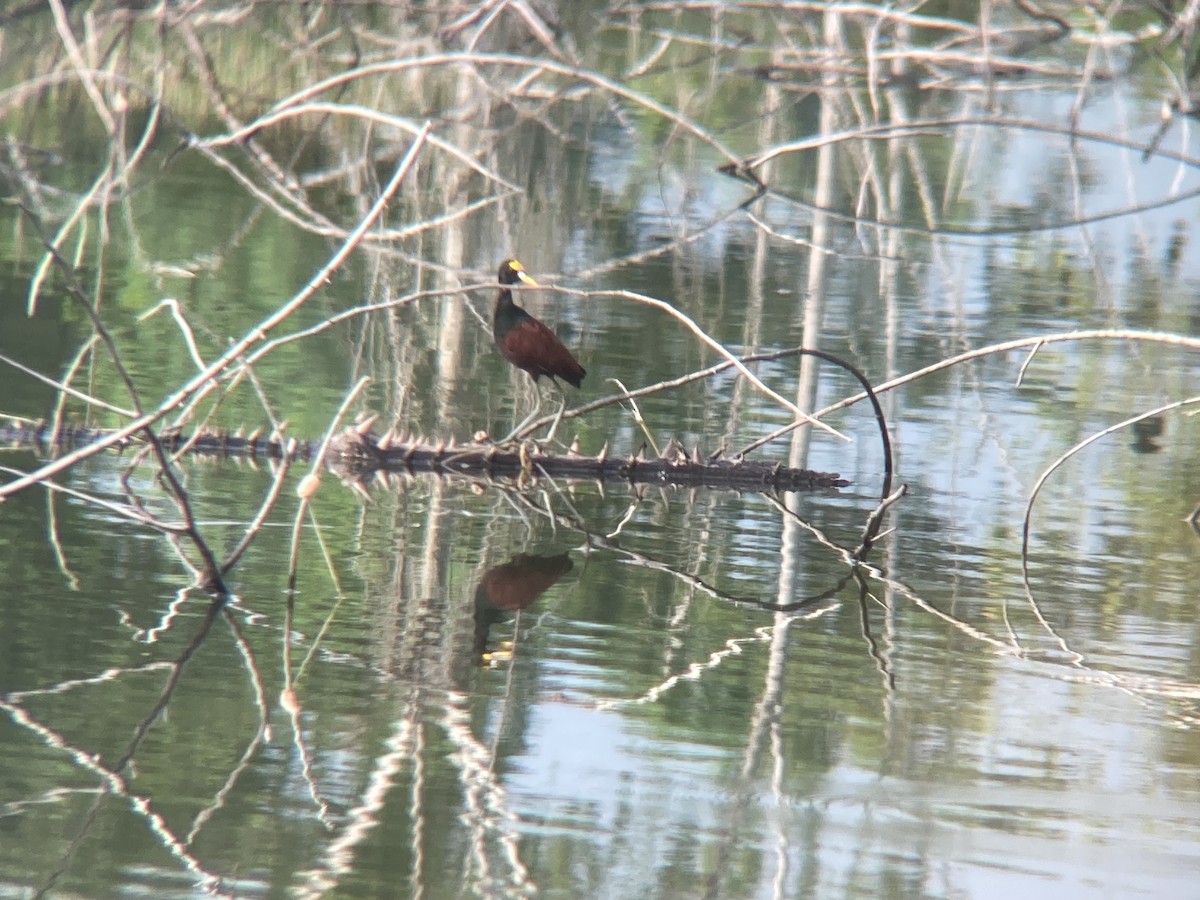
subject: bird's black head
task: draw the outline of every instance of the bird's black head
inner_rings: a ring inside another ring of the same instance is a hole
[[[521,263],[515,258],[505,259],[499,268],[498,277],[501,284],[506,285],[514,285],[520,283],[531,285],[536,285],[535,281],[526,273]]]

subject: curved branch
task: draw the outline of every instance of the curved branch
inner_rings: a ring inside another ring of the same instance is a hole
[[[1200,351],[1200,339],[1164,332],[1153,332],[1112,329],[1094,329],[1018,339],[965,352],[875,386],[876,393],[880,394],[960,363],[994,354],[1052,343],[1091,340],[1131,340],[1165,344]],[[794,430],[799,424],[790,423],[746,446],[738,454],[744,455]],[[844,399],[813,413],[812,418],[818,419],[868,398],[865,391]]]

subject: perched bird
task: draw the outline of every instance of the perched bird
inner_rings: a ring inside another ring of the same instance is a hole
[[[539,412],[541,399],[537,381],[542,376],[548,376],[553,386],[558,387],[556,379],[560,378],[578,388],[586,372],[573,355],[547,326],[514,303],[510,286],[520,283],[537,285],[518,260],[509,258],[500,265],[498,275],[500,286],[494,313],[493,326],[494,339],[502,355],[516,367],[530,374],[534,381],[536,402],[533,411],[501,444],[517,435]],[[552,438],[566,405],[565,396],[547,439]]]

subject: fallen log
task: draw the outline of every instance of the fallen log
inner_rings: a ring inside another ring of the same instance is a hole
[[[706,488],[744,492],[833,490],[850,484],[837,474],[792,468],[779,463],[722,458],[719,453],[705,456],[697,449],[689,453],[673,438],[659,456],[645,456],[644,446],[632,455],[611,455],[606,448],[593,457],[579,454],[574,448],[558,454],[531,442],[498,445],[483,438],[466,443],[375,433],[363,426],[349,427],[332,439],[324,460],[328,468],[343,479],[363,481],[377,473],[434,474],[528,482],[543,477],[564,481],[592,481]],[[280,434],[205,432],[190,435],[167,430],[158,436],[167,452],[252,460],[311,460],[319,451],[320,443],[284,437]],[[106,437],[106,431],[69,425],[54,432],[42,423],[13,419],[0,427],[0,445],[38,449],[42,454],[86,445]],[[136,437],[117,445],[118,450],[145,444]]]

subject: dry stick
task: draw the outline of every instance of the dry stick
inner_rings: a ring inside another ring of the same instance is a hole
[[[344,398],[332,419],[316,455],[313,459],[308,473],[296,489],[302,500],[300,514],[318,485],[321,471],[330,445],[349,406],[371,380],[369,376],[361,376]]]
[[[236,564],[263,525],[267,516],[277,500],[290,465],[289,455],[285,453],[280,459],[273,483],[271,488],[242,538],[221,565],[220,572],[226,575]]]
[[[239,373],[244,372],[261,404],[273,432],[279,431],[286,425],[278,417],[272,407],[271,400],[267,395],[266,390],[254,369],[249,366],[244,358],[239,360]]]
[[[145,525],[168,534],[180,535],[186,533],[186,526],[182,524],[171,524],[158,519],[147,512],[125,504],[116,503],[58,483],[50,479],[44,479],[40,482],[48,491],[61,493],[106,510],[118,516],[140,524]],[[17,469],[0,465],[0,473],[19,475],[25,474]]]
[[[411,168],[423,143],[428,124],[398,165],[393,177],[367,215],[334,255],[310,281],[300,293],[244,336],[212,364],[170,395],[155,411],[141,416],[133,422],[92,444],[59,458],[20,478],[0,486],[0,501],[14,493],[68,468],[126,439],[162,418],[178,406],[191,394],[207,384],[256,342],[265,338],[266,333],[288,317],[323,286],[332,273],[342,264],[382,212],[384,207]]]
[[[880,394],[960,363],[985,356],[1043,344],[1098,339],[1139,340],[1200,350],[1200,339],[1162,332],[1152,332],[1106,329],[1095,329],[1018,339],[973,350],[949,358],[879,385],[875,385],[875,393]],[[747,445],[736,455],[743,456],[799,427],[797,423],[791,423]],[[811,414],[817,419],[866,399],[867,394],[863,392],[844,399]]]
[[[207,365],[200,353],[190,325],[184,317],[176,300],[168,298],[163,300],[155,307],[138,317],[138,322],[149,317],[165,306],[171,308],[176,324],[182,332],[197,370],[202,372]],[[229,390],[222,394],[208,412],[206,418],[194,427],[190,436],[173,451],[172,460],[176,461],[188,453],[202,437],[207,423],[215,417],[224,401],[234,389],[232,385]],[[175,420],[173,427],[178,429],[191,418],[192,412],[207,392],[202,390]],[[260,390],[259,397],[266,408],[274,430],[277,426],[274,417]]]
[[[337,313],[305,329],[267,341],[242,361],[247,368],[279,346],[312,336],[351,319],[374,312],[398,308],[424,299],[439,298],[495,289],[494,281],[475,285],[419,291],[393,299],[362,305]],[[725,361],[683,376],[596,400],[564,412],[563,418],[575,418],[595,410],[713,376],[735,366],[735,361]],[[773,360],[799,354],[795,347],[782,350],[740,357],[742,363]],[[552,420],[552,416],[545,416],[530,424],[526,432],[540,428]],[[230,391],[242,376],[240,370],[233,378]]]
[[[755,375],[731,352],[723,345],[711,337],[690,318],[668,302],[629,290],[603,291],[585,291],[556,287],[550,289],[560,293],[585,299],[604,297],[627,299],[663,310],[682,324],[704,343],[715,350],[740,372],[759,391],[774,400],[798,418],[790,427],[808,424],[815,425],[830,434],[843,440],[850,440],[845,435],[811,417],[794,404],[770,388]]]
[[[182,314],[178,302],[172,298],[167,298],[138,317],[139,322],[154,315],[164,306],[170,308],[177,326],[181,330],[197,370],[202,372],[207,365],[200,353],[190,325]],[[229,391],[222,395],[210,410],[206,419],[195,426],[190,437],[173,451],[172,460],[177,461],[189,452],[201,438],[208,421],[215,417],[225,399],[232,390],[232,386]],[[199,400],[193,401],[177,419],[174,424],[177,429],[190,418],[191,412]],[[267,412],[274,428],[275,422],[268,405]],[[260,401],[264,399],[259,391]],[[199,397],[206,396],[202,392]]]
[[[284,110],[345,82],[374,75],[401,72],[412,68],[459,64],[512,66],[549,72],[579,79],[639,105],[667,119],[699,139],[733,163],[739,163],[739,157],[700,126],[644,94],[630,89],[597,73],[549,60],[506,54],[446,53],[381,62],[346,71],[309,86],[278,102],[267,115]],[[239,136],[260,127],[257,123],[251,123],[241,132],[226,136],[223,140],[238,140]]]
[[[62,394],[69,395],[87,403],[120,415],[126,418],[134,418],[137,414],[132,411],[115,406],[69,386],[65,383],[53,379],[1,353],[0,362],[8,365],[20,371],[34,379],[54,388]],[[53,433],[58,433],[56,428]]]
[[[291,174],[275,160],[256,135],[249,135],[238,147],[267,184],[269,188],[312,219],[332,224],[313,208],[304,193],[304,185],[293,178]],[[210,106],[224,121],[226,128],[239,128],[242,124],[231,111],[213,70],[210,57],[203,48],[190,23],[181,22],[179,29],[184,43],[194,57],[198,80],[209,100]],[[300,159],[315,133],[321,128],[323,123],[319,123],[316,128],[308,129],[298,145],[291,141],[287,142],[292,151],[290,166]],[[225,164],[238,180],[244,179],[251,194],[258,193],[257,188],[236,166]],[[268,205],[274,207],[274,200],[267,199]],[[359,160],[357,165],[364,166],[367,161]]]
[[[908,600],[920,609],[943,620],[969,638],[987,644],[998,654],[1027,658],[1027,653],[1010,630],[1011,644],[1007,644],[991,636],[965,621],[939,609],[905,584],[870,566],[865,566],[863,571]],[[1188,683],[1183,684],[1150,678],[1133,680],[1124,676],[1095,669],[1084,662],[1081,654],[1067,650],[1074,659],[1072,666],[1088,673],[1093,679],[1091,683],[1115,688],[1131,695],[1153,694],[1160,697],[1168,695],[1168,691],[1179,690],[1176,696],[1196,697],[1196,686]]]
[[[904,487],[892,495],[893,465],[893,456],[890,437],[884,412],[868,379],[858,368],[836,355],[813,348],[802,348],[796,350],[802,355],[814,357],[836,365],[846,371],[862,385],[871,404],[879,431],[884,462],[884,473],[879,506],[868,516],[860,545],[852,554],[856,563],[863,563],[878,532],[883,513],[904,494]]]
[[[241,123],[231,111],[214,74],[211,57],[205,50],[196,34],[191,22],[184,19],[178,23],[177,30],[184,46],[192,56],[197,82],[207,98],[210,107],[224,122],[227,128],[239,127]],[[268,179],[281,183],[288,181],[282,168],[253,136],[243,143],[242,149],[257,167],[267,173]]]
[[[208,423],[215,419],[225,400],[229,398],[240,384],[243,376],[250,381],[260,402],[263,406],[272,428],[271,435],[278,435],[279,444],[283,442],[283,432],[287,423],[279,421],[272,409],[259,380],[244,358],[239,357],[236,373],[205,415],[203,419],[193,426],[191,435],[175,450],[174,458],[178,459],[188,453],[202,438]],[[200,390],[178,415],[170,427],[178,431],[191,419],[195,410],[212,389],[217,388],[217,381],[212,381]]]
[[[281,204],[278,199],[263,189],[237,167],[202,144],[198,144],[193,147],[216,166],[224,171],[251,195],[286,221],[305,231],[319,236],[343,238],[348,234],[347,230],[326,219],[310,207],[301,204],[299,200],[291,194],[283,193],[284,197],[299,207],[309,218],[304,218]],[[496,194],[473,201],[462,207],[414,224],[397,228],[377,230],[363,239],[379,243],[394,242],[449,223],[470,215],[486,207],[497,203],[515,192],[507,188],[505,194]],[[280,186],[272,184],[273,188],[283,191]]]
[[[91,70],[85,63],[82,53],[71,29],[67,14],[60,0],[48,0],[60,39],[71,61],[75,75],[82,84],[105,128],[107,134],[110,138],[116,135],[117,128],[111,113],[90,74]]]
[[[1090,90],[1096,65],[1096,57],[1101,53],[1101,45],[1095,44],[1088,47],[1080,77],[1080,83],[1077,89],[1068,119],[1071,129],[1075,130],[1078,126],[1082,108]],[[1118,2],[1111,4],[1102,27],[1104,31],[1110,31],[1111,17],[1116,14],[1122,4]]]
[[[1092,435],[1078,443],[1057,459],[1042,473],[1032,491],[1026,507],[1022,525],[1022,545],[1021,549],[1022,581],[1027,601],[1037,621],[1048,634],[1053,637],[1060,648],[1071,660],[1070,665],[1090,672],[1095,671],[1086,664],[1086,655],[1072,649],[1047,620],[1034,597],[1029,578],[1029,565],[1028,550],[1032,510],[1040,489],[1057,468],[1085,447],[1105,436],[1141,420],[1190,405],[1200,403],[1200,396],[1165,405],[1119,422]],[[1110,684],[1132,696],[1137,696],[1139,691],[1122,683],[1119,675],[1104,675]]]
[[[179,302],[173,298],[165,298],[156,305],[138,315],[135,320],[140,323],[152,317],[165,307],[169,309],[176,324],[183,335],[187,348],[198,371],[204,371],[206,364],[197,345],[190,325],[182,314]]]
[[[1071,32],[1071,26],[1066,20],[1058,16],[1035,7],[1026,0],[1013,0],[1013,5],[1028,16],[1039,22],[1046,22],[1052,25],[1064,35]]]
[[[93,334],[81,346],[66,368],[62,379],[63,385],[69,385],[73,380],[77,371],[89,357],[93,347],[99,339],[97,335]],[[67,403],[67,393],[58,393],[50,420],[50,434],[55,435],[59,434],[66,413]]]
[[[1037,497],[1043,485],[1056,469],[1085,447],[1105,436],[1135,423],[1173,410],[1200,403],[1200,396],[1197,396],[1167,404],[1121,421],[1093,434],[1079,442],[1058,458],[1041,474],[1031,492],[1023,518],[1021,555],[1023,580],[1027,594],[1032,602],[1032,594],[1028,578],[1028,548],[1032,510]]]
[[[761,494],[760,497],[786,517],[791,519],[810,534],[818,544],[839,555],[846,564],[852,567],[856,565],[853,552],[837,543],[820,528],[802,517],[779,499],[777,495],[767,494]],[[877,568],[862,560],[858,567],[873,573],[877,572]],[[778,608],[776,604],[766,603],[767,608]]]
[[[617,378],[609,378],[608,381],[616,385],[624,394],[628,400],[632,410],[632,415],[635,422],[641,429],[656,456],[660,455],[661,452],[646,424],[640,410],[635,400],[629,395],[629,391],[621,381]],[[522,436],[518,433],[518,437]]]
[[[361,305],[327,316],[310,327],[267,341],[246,357],[237,359],[239,364],[225,391],[228,396],[239,384],[244,376],[255,381],[252,365],[279,346],[313,336],[345,321],[373,312],[394,309],[425,298],[456,295],[477,290],[495,290],[495,281],[477,286],[457,287],[415,292],[396,299]],[[191,417],[192,412],[209,392],[217,386],[215,382],[210,382],[195,395],[176,419],[176,425],[180,426]],[[398,234],[409,229],[387,231],[386,234]],[[272,415],[272,425],[279,430]],[[481,318],[481,323],[491,327]]]
[[[272,339],[253,352],[246,360],[247,365],[255,363],[267,353],[285,344],[313,336],[349,320],[375,312],[392,310],[426,299],[434,299],[496,290],[495,280],[474,284],[416,291],[399,297],[361,305],[335,313],[304,329]],[[734,362],[724,362],[689,376],[662,382],[658,385],[637,389],[628,393],[585,405],[563,413],[566,419],[627,399],[653,393],[659,389],[677,386],[716,373],[733,366]],[[788,350],[743,357],[744,362],[776,359],[794,352]],[[490,319],[476,315],[480,324],[490,329]]]
[[[753,199],[766,196],[848,222],[863,222],[901,232],[914,233],[926,236],[946,236],[969,238],[1038,234],[1107,221],[1174,206],[1200,196],[1200,188],[1191,189],[1182,193],[1168,195],[1159,199],[1131,205],[1116,209],[1104,210],[1088,216],[1069,219],[1027,224],[997,225],[993,227],[972,229],[961,227],[940,226],[936,227],[913,225],[898,221],[888,221],[846,213],[834,208],[820,207],[807,201],[768,188]],[[1200,163],[1186,160],[1184,164],[1200,168]]]
[[[1133,151],[1144,151],[1144,145],[1112,134],[1086,130],[1076,130],[1069,127],[1040,121],[1006,117],[962,116],[937,119],[920,119],[896,123],[884,123],[779,145],[754,156],[744,158],[738,164],[739,168],[754,169],[783,154],[811,150],[826,145],[870,137],[891,136],[895,133],[907,134],[915,130],[927,131],[970,126],[989,126],[1026,130],[1054,134],[1074,140],[1084,139]],[[1182,153],[1163,150],[1159,156],[1200,169],[1200,160]]]
[[[415,223],[396,228],[382,229],[368,236],[371,242],[385,245],[379,249],[389,249],[386,245],[411,238],[424,232],[457,222],[458,220],[467,218],[488,207],[499,203],[516,192],[509,192],[502,194],[493,194],[471,202],[456,209],[451,209],[443,213],[431,216]]]
[[[854,551],[853,556],[855,565],[861,565],[865,560],[866,555],[875,541],[890,533],[894,529],[890,529],[882,534],[879,533],[879,527],[885,512],[907,494],[907,485],[902,483],[895,491],[884,497],[872,512],[868,516],[864,529],[864,537],[858,548]]]
[[[110,142],[109,150],[114,176],[105,186],[100,205],[100,219],[102,231],[100,242],[102,247],[108,243],[108,209],[119,201],[125,213],[130,234],[136,236],[136,228],[129,202],[129,177],[149,149],[157,132],[158,123],[162,112],[162,97],[165,66],[159,65],[156,69],[155,80],[156,86],[154,99],[151,103],[148,116],[132,154],[127,156],[125,151],[126,129],[129,118],[127,104],[121,113],[118,132]],[[112,200],[113,190],[124,187],[119,200]],[[134,236],[135,249],[140,257],[142,249]]]
[[[285,221],[290,223],[303,230],[318,234],[329,235],[340,234],[340,231],[334,223],[309,206],[302,204],[299,199],[273,182],[268,182],[268,186],[309,216],[307,220],[281,203],[275,195],[261,187],[237,166],[201,143],[194,143],[189,147],[204,156],[215,166],[223,171],[250,195]]]
[[[36,95],[66,83],[75,84],[83,77],[116,85],[126,91],[138,94],[150,106],[157,102],[158,98],[140,82],[135,81],[128,76],[105,69],[85,68],[76,71],[56,70],[29,78],[5,90],[0,90],[0,113],[23,107],[33,102]]]
[[[454,21],[439,29],[438,34],[442,40],[449,40],[487,14],[497,6],[503,7],[505,4],[500,0],[488,0],[481,2]]]
[[[1014,383],[1014,387],[1021,387],[1027,370],[1034,360],[1044,343],[1040,341],[1032,347],[1027,355],[1020,368]]]
[[[750,10],[777,13],[784,7],[790,12],[813,13],[831,12],[828,0],[814,0],[810,2],[789,1],[784,5],[778,0],[692,0],[688,2],[670,2],[642,2],[633,7],[638,13],[656,11],[677,13],[681,11],[707,11],[728,14],[744,10]],[[975,37],[977,28],[955,19],[925,15],[867,3],[842,2],[837,4],[835,11],[839,16],[869,18],[924,28],[958,32],[967,37]],[[606,14],[610,17],[627,16],[629,10],[623,5],[618,5]]]
[[[580,417],[596,410],[624,402],[628,400],[650,395],[711,377],[733,367],[735,363],[728,361],[723,361],[706,368],[694,371],[678,377],[588,402],[563,413],[563,419]],[[754,354],[740,357],[743,363],[775,360],[786,357],[799,355],[799,348],[789,348],[781,350]],[[551,417],[545,416],[531,424],[531,428],[538,428],[549,422]]]
[[[415,292],[396,299],[361,305],[326,317],[308,328],[272,339],[266,342],[243,359],[239,359],[238,369],[232,377],[226,392],[232,391],[240,382],[243,376],[253,378],[252,367],[257,361],[280,346],[316,335],[342,322],[373,312],[394,309],[425,298],[457,295],[477,290],[495,290],[495,281],[485,285],[449,288]],[[178,421],[182,422],[196,405],[215,387],[216,383],[211,383],[198,392]]]
[[[107,349],[113,365],[130,396],[137,414],[142,415],[142,408],[136,387],[121,359],[120,352],[95,308],[89,304],[73,268],[61,256],[55,247],[44,238],[40,221],[33,217],[32,211],[24,209],[45,245],[49,256],[64,275],[68,293],[83,309],[91,321],[94,332]],[[187,495],[177,478],[163,446],[151,428],[147,426],[142,430],[159,463],[161,473],[184,520],[185,533],[192,542],[205,563],[206,587],[224,594],[225,589],[218,572],[216,559],[198,531]]]
[[[165,35],[165,24],[168,5],[164,4],[160,8],[161,12],[158,24],[158,39],[155,45],[157,51],[152,93],[149,100],[149,115],[142,132],[142,136],[131,155],[127,158],[118,175],[117,182],[128,186],[128,175],[150,150],[158,133],[158,123],[164,112],[164,99],[167,74],[169,70],[166,64]],[[124,144],[118,147],[119,153],[124,154]],[[127,201],[128,191],[124,196]]]
[[[805,239],[784,234],[776,230],[754,214],[746,211],[746,219],[770,237],[776,240],[793,244],[827,256],[837,256],[841,258],[846,258],[846,254],[841,254],[834,250],[819,246]]]
[[[209,148],[241,143],[248,135],[257,133],[265,128],[304,114],[315,113],[356,117],[372,123],[386,126],[415,135],[424,128],[406,118],[361,105],[329,102],[309,102],[297,106],[281,108],[278,103],[274,109],[253,122],[229,134],[206,139],[197,139],[196,145]],[[431,133],[427,143],[449,154],[477,173],[501,186],[509,192],[521,192],[523,189],[482,165],[459,147]]]
[[[966,636],[978,642],[986,644],[999,654],[1012,656],[1025,654],[1020,646],[1011,646],[976,627],[968,622],[938,608],[904,583],[879,571],[869,569],[865,570],[877,580],[911,602],[918,608],[940,619]]]
[[[287,589],[289,611],[292,606],[297,576],[299,541],[302,525],[311,497],[315,494],[320,482],[319,470],[323,465],[331,441],[349,405],[371,379],[363,375],[344,399],[331,421],[325,437],[318,452],[314,458],[309,472],[300,482],[296,490],[300,500],[293,523],[289,556],[289,564]]]
[[[95,180],[86,193],[79,201],[69,217],[60,225],[51,242],[55,253],[82,217],[111,174],[111,162],[103,173]],[[27,294],[27,316],[31,317],[35,314],[42,284],[47,276],[53,261],[51,254],[47,253],[40,261],[31,280]],[[31,209],[28,214],[33,215]]]
[[[949,66],[963,68],[975,68],[989,72],[1001,67],[1007,75],[1041,76],[1060,79],[1073,79],[1076,73],[1074,66],[1041,62],[1034,62],[1018,57],[992,54],[985,49],[982,54],[945,49],[917,50],[908,49],[878,53],[878,60],[882,62],[901,60],[922,66]]]
[[[55,496],[48,491],[46,498],[47,523],[46,527],[47,539],[52,549],[59,569],[67,580],[70,591],[78,591],[80,587],[80,579],[71,569],[63,546],[59,530]]]
[[[553,33],[541,16],[534,11],[526,0],[510,0],[508,5],[525,21],[536,40],[551,54],[577,64],[577,60],[569,45],[566,52],[555,43]],[[477,39],[473,37],[472,42],[472,50]]]
[[[165,537],[176,553],[181,563],[188,572],[194,583],[225,599],[229,597],[216,568],[215,557],[200,537],[194,520],[191,516],[190,505],[185,507],[177,497],[176,505],[184,512],[184,528],[181,534],[166,533]],[[131,508],[149,514],[141,497],[129,483],[135,468],[143,458],[153,452],[150,448],[159,443],[156,435],[153,443],[142,449],[122,473],[119,480],[120,486],[128,498]],[[187,537],[201,550],[203,567],[197,565],[191,561],[181,539],[181,535]],[[172,471],[172,484],[178,484]],[[159,460],[160,466],[164,464],[160,455]]]

